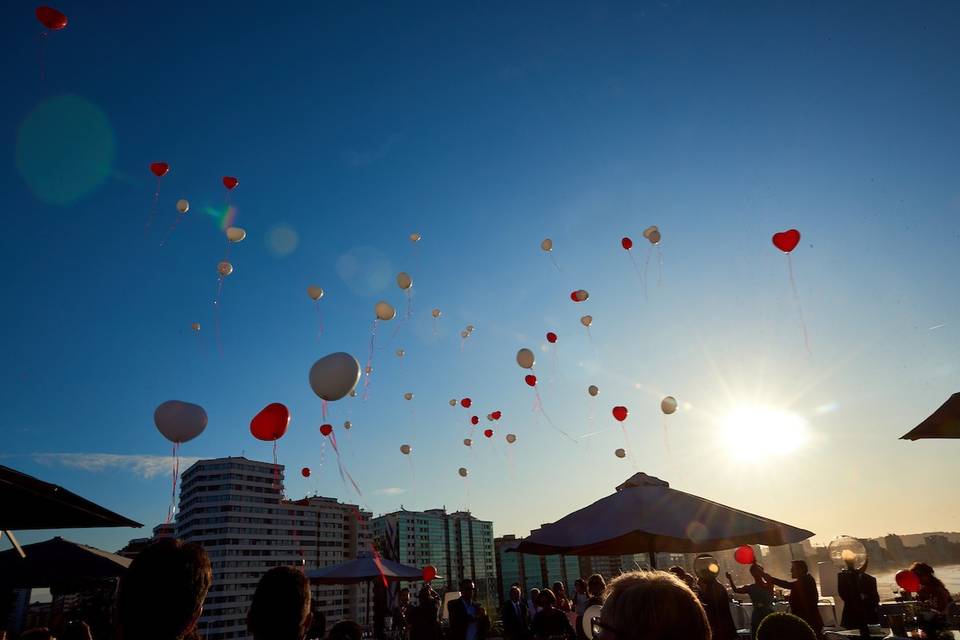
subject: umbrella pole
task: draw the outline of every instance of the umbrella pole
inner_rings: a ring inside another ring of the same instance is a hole
[[[655,551],[650,551],[648,552],[649,558],[649,563],[652,570],[656,570],[657,569],[656,562],[656,555]]]
[[[367,608],[366,622],[366,626],[369,628],[374,628],[369,625],[371,625],[370,610],[371,590],[372,580],[368,581],[367,597],[366,610]]]

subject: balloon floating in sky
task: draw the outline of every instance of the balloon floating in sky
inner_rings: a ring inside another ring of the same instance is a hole
[[[750,565],[755,563],[756,561],[755,553],[752,547],[748,545],[742,545],[736,549],[734,553],[734,558],[737,563],[744,565]]]
[[[233,265],[228,261],[222,261],[218,263],[217,270],[221,278],[231,275],[233,272]]]
[[[381,300],[376,303],[374,308],[375,316],[371,330],[371,336],[368,357],[365,372],[364,386],[365,390],[364,395],[365,400],[367,396],[367,392],[370,382],[370,375],[372,371],[372,363],[375,351],[375,340],[377,331],[378,323],[382,321],[390,321],[396,317],[396,310],[392,305],[385,301]]]
[[[448,402],[451,407],[455,407],[457,405],[457,401],[456,399],[452,399]]]
[[[346,430],[350,430],[352,427],[352,422],[348,420],[344,422],[343,427]]]
[[[67,16],[58,10],[47,6],[38,6],[35,11],[36,19],[46,28],[53,31],[63,30],[67,25],[68,21]]]
[[[422,235],[419,233],[415,232],[410,234],[409,238],[412,243],[417,243],[422,239]]]
[[[499,410],[497,410],[491,413],[491,417],[495,420],[499,420],[502,416],[502,412]]]
[[[400,447],[400,452],[404,455],[408,455],[412,452],[412,447],[408,444],[402,444]]]
[[[653,245],[657,245],[661,239],[661,235],[659,230],[657,226],[653,225],[646,228],[643,232],[643,237],[649,241]]]
[[[589,293],[583,289],[579,289],[571,292],[570,297],[573,302],[577,303],[581,303],[585,301],[589,298]]]
[[[483,433],[486,438],[491,438],[494,434],[494,433],[493,429],[485,429]]]
[[[404,272],[400,272],[396,277],[396,281],[398,285],[401,290],[406,290],[410,288],[413,284],[412,277],[408,273]]]
[[[550,238],[546,238],[541,242],[540,246],[543,251],[548,252],[552,251],[553,246],[553,242]]]
[[[225,176],[222,178],[222,182],[225,188],[229,191],[231,191],[237,187],[240,181],[235,177],[229,176]]]
[[[145,223],[144,235],[145,237],[149,234],[149,230],[156,212],[159,200],[160,192],[161,179],[169,172],[170,168],[169,164],[165,162],[154,162],[149,165],[150,170],[156,178],[156,187],[150,212]]]
[[[612,415],[617,421],[622,422],[626,420],[629,413],[627,407],[623,406],[615,406],[612,410]]]
[[[394,319],[396,315],[396,311],[394,307],[387,302],[381,300],[375,304],[375,312],[377,320],[386,321]]]
[[[678,404],[675,398],[671,396],[666,396],[661,400],[660,407],[662,412],[667,415],[673,414],[678,408]]]
[[[467,398],[463,398],[460,402],[461,406],[464,408],[470,408],[472,401],[468,396]]]
[[[797,290],[792,267],[791,253],[797,246],[801,237],[799,230],[794,229],[789,230],[773,234],[772,241],[775,247],[785,254],[787,259],[790,284],[794,299],[797,305],[804,341],[808,354],[812,354],[809,343],[808,333],[803,314],[802,307]]]
[[[342,352],[336,352],[323,357],[316,361],[311,367],[308,379],[313,392],[324,401],[335,401],[341,399],[353,390],[359,380],[360,374],[360,364],[352,355]]]
[[[403,358],[405,354],[405,350],[401,348],[399,348],[395,351],[395,355],[399,358]]]
[[[537,383],[537,377],[532,374],[527,374],[524,379],[527,385],[531,387],[535,387]]]
[[[423,568],[422,575],[423,581],[430,582],[437,577],[437,572],[436,568],[432,565],[427,565]]]
[[[442,313],[440,309],[438,308],[434,308],[431,313],[432,317],[436,319],[441,317]]]
[[[662,267],[662,254],[660,251],[659,244],[661,240],[661,234],[657,226],[653,225],[646,228],[643,232],[643,236],[650,243],[641,278],[642,278],[645,297],[647,296],[647,273],[654,246],[656,248],[658,259],[658,287],[661,281]]]
[[[332,434],[333,428],[331,424],[322,424],[319,429],[322,435],[327,437]]]
[[[459,468],[458,473],[460,477],[464,477],[464,478],[468,476],[468,472],[467,468],[463,467]]]
[[[233,226],[227,228],[225,233],[227,238],[229,242],[234,243],[238,243],[244,240],[246,236],[246,232],[245,229],[238,227],[231,227]]]
[[[593,319],[591,315],[585,315],[581,317],[580,321],[582,325],[588,328],[592,325]]]
[[[528,348],[522,348],[517,352],[516,361],[520,367],[526,369],[533,369],[535,362],[535,356],[533,351]]]
[[[597,396],[599,392],[599,388],[595,385],[590,385],[588,388],[588,394],[591,396],[595,397]]]
[[[471,424],[476,425],[479,423],[479,417],[475,415],[470,418]]]
[[[799,231],[795,229],[789,229],[789,230],[773,234],[772,238],[772,242],[776,248],[785,253],[789,253],[793,251],[799,243],[801,236]]]
[[[311,470],[307,467],[303,467],[301,470],[301,474],[304,478],[308,478],[311,474]]]
[[[181,444],[195,438],[203,432],[207,424],[207,415],[203,407],[192,403],[174,400],[169,400],[159,405],[154,411],[154,420],[156,427],[161,434],[172,443]]]
[[[285,435],[291,418],[289,410],[286,406],[280,403],[272,403],[263,408],[251,421],[250,428],[251,434],[257,439],[263,441],[276,441]]]
[[[622,459],[626,457],[626,451],[622,448],[617,448],[614,453],[617,458],[621,458]]]
[[[315,285],[311,285],[307,287],[308,296],[314,301],[318,301],[320,299],[324,296],[324,290],[320,287]]]
[[[514,434],[510,433],[511,434],[507,434],[505,438],[507,443],[512,444],[516,442],[518,437]]]
[[[181,214],[188,213],[190,205],[188,200],[184,199],[177,200],[176,207],[177,211]]]
[[[468,438],[466,438],[463,440],[463,444],[468,447],[472,446],[473,442],[472,439]]]
[[[549,343],[554,344],[557,342],[558,338],[557,334],[553,332],[547,332],[546,335],[546,339]]]
[[[403,396],[405,400],[409,401],[413,399],[414,398],[414,394],[410,392],[406,392]]]
[[[191,324],[192,331],[199,332],[201,328],[201,324],[197,322],[195,322]]]
[[[165,176],[169,171],[170,167],[168,163],[164,162],[155,162],[150,164],[150,170],[157,178],[161,178]]]

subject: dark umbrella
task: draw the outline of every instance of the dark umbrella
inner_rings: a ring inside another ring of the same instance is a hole
[[[960,393],[955,393],[940,406],[937,410],[909,432],[900,438],[913,441],[925,438],[960,438]]]
[[[638,472],[617,488],[615,493],[600,500],[534,532],[522,541],[514,551],[542,555],[564,554],[571,555],[620,555],[648,552],[653,566],[655,552],[693,553],[730,548],[744,544],[760,544],[773,546],[802,541],[812,536],[812,532],[716,503],[669,487],[668,482]]]
[[[113,527],[119,526],[140,527],[144,526],[79,496],[59,486],[49,483],[7,467],[0,466],[0,531],[72,528]]]
[[[353,584],[381,579],[388,581],[413,580],[422,580],[423,570],[381,558],[363,557],[354,560],[339,564],[307,571],[305,575],[311,582],[328,585]]]
[[[6,588],[25,588],[46,587],[83,579],[112,578],[122,576],[131,562],[130,559],[92,547],[72,542],[58,536],[46,541],[23,546],[26,557],[21,557],[15,548],[0,553],[0,581]]]

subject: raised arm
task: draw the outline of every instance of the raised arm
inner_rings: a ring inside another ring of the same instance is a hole
[[[779,587],[792,590],[794,587],[794,583],[795,582],[781,579],[771,576],[765,572],[764,577],[767,582],[773,585],[779,586]]]
[[[734,593],[743,594],[747,594],[748,592],[746,585],[743,587],[737,587],[734,582],[731,574],[727,571],[726,577],[731,588]]]

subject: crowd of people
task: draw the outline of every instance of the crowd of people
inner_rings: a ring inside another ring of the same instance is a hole
[[[790,580],[771,576],[758,563],[750,566],[752,582],[738,587],[728,572],[729,591],[718,581],[718,570],[701,571],[695,577],[676,565],[667,571],[629,571],[607,583],[599,573],[575,581],[573,594],[569,596],[562,581],[524,595],[519,584],[512,585],[499,613],[504,640],[735,640],[739,635],[731,613],[731,592],[748,596],[752,600],[751,635],[755,640],[817,640],[823,637],[824,624],[819,612],[817,586],[804,561],[793,561]],[[211,565],[203,546],[165,537],[148,546],[134,559],[120,584],[117,602],[118,640],[198,640],[197,626],[212,579]],[[322,613],[312,610],[310,584],[299,567],[274,567],[260,578],[245,620],[253,640],[362,640],[362,628],[354,621],[340,621],[328,631]],[[441,634],[440,600],[429,584],[423,585],[413,606],[408,589],[400,589],[387,629],[378,624],[374,635],[381,640],[484,640],[492,634],[491,616],[475,598],[476,590],[472,579],[459,583],[459,598],[448,602],[449,628]],[[838,575],[838,592],[844,603],[841,625],[868,635],[867,626],[880,621],[876,579],[851,562]],[[934,637],[951,602],[950,594],[929,565],[916,562],[912,569],[921,582],[917,600],[923,611],[933,613],[920,621],[930,637]],[[60,640],[92,640],[89,628],[81,622],[66,630]],[[774,587],[788,589],[790,613],[774,611]],[[21,640],[54,640],[47,629],[35,629],[20,635]]]

